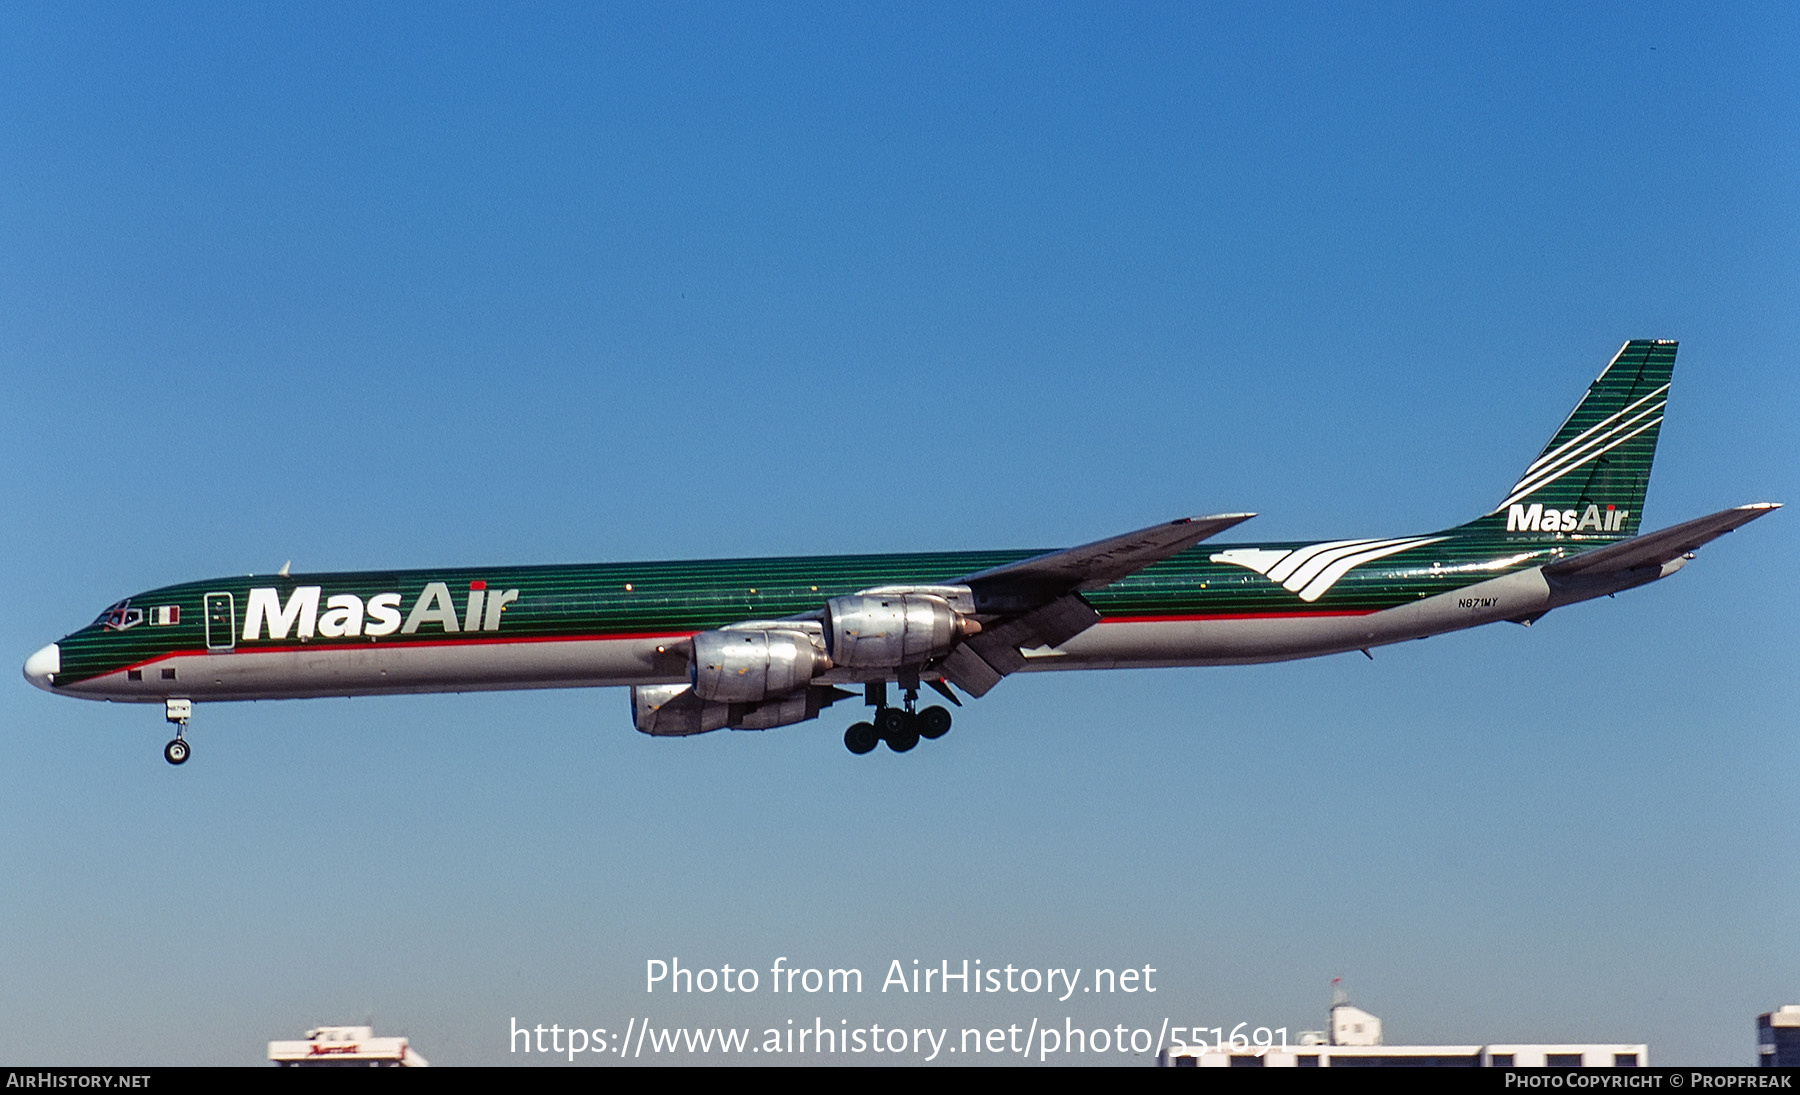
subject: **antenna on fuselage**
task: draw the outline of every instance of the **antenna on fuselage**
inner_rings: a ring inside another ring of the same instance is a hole
[[[291,559],[286,561],[277,573],[278,576],[285,578],[290,576]]]

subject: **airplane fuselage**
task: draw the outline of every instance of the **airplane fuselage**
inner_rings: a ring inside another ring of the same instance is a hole
[[[672,684],[689,680],[689,658],[670,646],[697,633],[750,620],[777,620],[805,612],[828,598],[881,587],[936,587],[954,577],[1041,554],[1015,551],[253,576],[168,586],[136,595],[62,641],[53,687],[60,694],[118,701],[241,700],[470,690]],[[1027,670],[1130,668],[1248,664],[1351,651],[1503,620],[1532,618],[1562,602],[1538,567],[1591,545],[1573,535],[1566,539],[1476,542],[1416,537],[1417,547],[1346,569],[1308,602],[1288,587],[1315,590],[1332,568],[1295,569],[1285,585],[1247,564],[1319,547],[1312,543],[1201,545],[1084,597],[1103,619],[1055,649],[1025,650]],[[888,674],[836,668],[816,678],[821,685],[861,682]],[[1337,541],[1320,555],[1397,541]]]

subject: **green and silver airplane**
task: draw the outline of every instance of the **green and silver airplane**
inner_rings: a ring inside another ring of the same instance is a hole
[[[23,675],[50,692],[98,700],[162,704],[177,733],[164,752],[172,765],[188,759],[184,733],[194,702],[553,687],[626,686],[636,729],[658,737],[795,725],[859,693],[875,714],[845,731],[845,745],[861,755],[884,741],[898,753],[946,733],[952,720],[945,706],[917,707],[921,686],[960,706],[957,692],[983,697],[1008,675],[1028,671],[1248,664],[1350,652],[1499,621],[1529,624],[1554,608],[1649,583],[1678,571],[1701,545],[1779,507],[1773,503],[1747,504],[1640,536],[1638,525],[1677,350],[1673,340],[1632,340],[1621,348],[1538,457],[1490,513],[1443,532],[1381,538],[1201,546],[1201,542],[1254,516],[1246,512],[1185,518],[1070,549],[305,574],[226,578],[163,587],[118,601],[87,626],[29,656]]]

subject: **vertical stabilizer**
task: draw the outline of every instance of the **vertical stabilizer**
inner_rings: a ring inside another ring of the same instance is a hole
[[[1463,528],[1520,535],[1574,534],[1584,538],[1622,538],[1637,533],[1678,345],[1673,340],[1634,340],[1627,342],[1593,384],[1535,461],[1528,467],[1493,512]]]

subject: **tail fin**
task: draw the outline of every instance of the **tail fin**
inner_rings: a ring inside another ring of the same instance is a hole
[[[1621,538],[1636,535],[1670,384],[1677,343],[1671,340],[1634,340],[1626,342],[1543,450],[1493,512],[1462,528],[1518,534],[1564,533],[1597,538]]]

